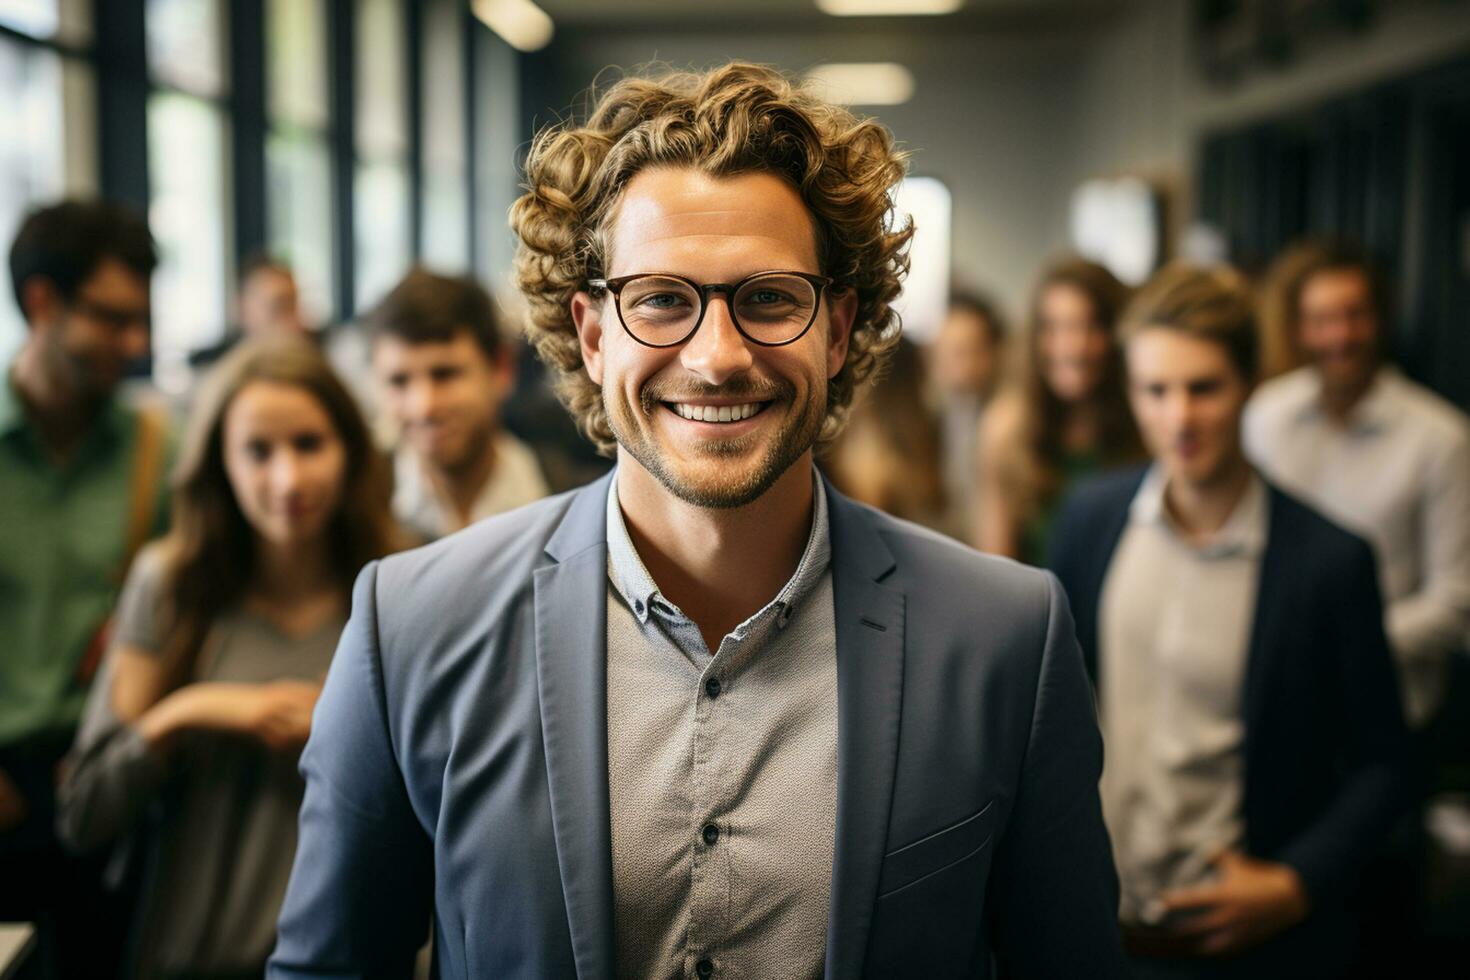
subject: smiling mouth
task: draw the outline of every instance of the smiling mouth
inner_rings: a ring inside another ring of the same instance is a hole
[[[664,402],[668,409],[686,420],[710,423],[728,423],[742,421],[761,413],[771,402],[754,402],[732,405],[700,405],[677,402]]]

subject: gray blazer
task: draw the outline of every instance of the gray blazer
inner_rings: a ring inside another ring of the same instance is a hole
[[[406,977],[431,915],[440,977],[611,977],[614,971],[605,672],[607,576],[606,479],[485,522],[435,544],[368,566],[357,580],[352,615],[333,663],[301,763],[307,785],[295,865],[268,974],[272,977]],[[1116,925],[1116,880],[1096,789],[1103,756],[1090,693],[1064,594],[1051,574],[990,557],[852,502],[829,489],[839,706],[837,818],[826,967],[828,977],[1112,977],[1124,973]]]

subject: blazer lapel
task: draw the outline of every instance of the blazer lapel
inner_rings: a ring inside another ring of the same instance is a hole
[[[535,636],[542,730],[549,784],[551,816],[577,974],[583,980],[601,980],[614,974],[613,896],[611,866],[606,731],[606,562],[605,509],[608,478],[601,479],[579,492],[545,551],[556,562],[534,573]]]
[[[1262,555],[1246,667],[1241,709],[1245,725],[1245,756],[1248,761],[1253,753],[1252,734],[1259,731],[1260,716],[1265,704],[1264,693],[1269,689],[1275,661],[1270,652],[1288,648],[1276,636],[1290,613],[1293,580],[1288,568],[1296,551],[1291,540],[1295,528],[1279,504],[1279,492],[1268,485],[1268,527],[1266,545]]]
[[[838,684],[838,777],[835,845],[826,954],[826,975],[831,978],[855,978],[861,975],[886,844],[900,727],[904,653],[905,597],[901,590],[880,584],[895,565],[892,554],[874,529],[871,515],[829,487]]]

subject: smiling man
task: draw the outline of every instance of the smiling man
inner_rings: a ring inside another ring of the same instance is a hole
[[[1250,466],[1241,449],[1241,417],[1257,371],[1257,337],[1249,288],[1230,270],[1178,266],[1162,271],[1131,303],[1122,323],[1133,411],[1155,463],[1148,469],[1102,478],[1080,489],[1062,512],[1052,562],[1076,608],[1079,640],[1095,676],[1109,757],[1100,788],[1122,885],[1121,914],[1137,977],[1338,977],[1351,961],[1354,935],[1344,904],[1361,869],[1384,841],[1402,803],[1401,766],[1406,742],[1369,546],[1266,483]]]
[[[516,269],[532,313],[532,338],[585,432],[618,462],[612,476],[365,570],[302,764],[308,780],[300,847],[271,973],[274,977],[402,975],[432,911],[442,977],[992,976],[1119,976],[1116,887],[1096,789],[1102,749],[1064,595],[1050,575],[982,555],[843,499],[815,474],[812,452],[838,434],[852,399],[896,341],[895,297],[911,231],[892,222],[890,194],[904,166],[887,133],[755,66],[731,65],[707,74],[623,80],[603,95],[586,125],[557,127],[537,137],[512,221],[522,241]]]
[[[394,514],[403,525],[425,540],[432,540],[484,518],[533,502],[549,492],[534,453],[501,427],[501,409],[514,384],[514,357],[501,335],[491,297],[471,278],[443,276],[419,268],[410,272],[365,318],[372,338],[372,361],[387,415],[398,429],[399,441],[394,460]]]
[[[1299,267],[1287,293],[1287,331],[1307,364],[1260,387],[1246,416],[1247,446],[1264,471],[1337,521],[1367,538],[1375,547],[1385,599],[1386,628],[1399,670],[1406,715],[1414,729],[1428,730],[1441,708],[1449,683],[1452,655],[1470,644],[1470,420],[1457,408],[1388,363],[1390,302],[1379,271],[1362,249],[1341,241],[1310,244],[1297,251]]]

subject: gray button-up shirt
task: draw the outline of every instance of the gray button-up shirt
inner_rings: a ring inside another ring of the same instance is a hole
[[[837,756],[837,671],[829,531],[824,487],[814,476],[814,516],[807,546],[792,578],[772,601],[728,634],[711,656],[696,624],[659,592],[627,533],[613,479],[607,501],[608,572],[607,695],[611,847],[618,975],[642,978],[754,977],[819,977],[823,973],[835,831]]]

